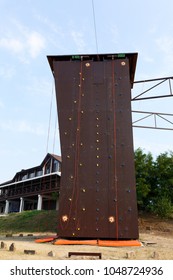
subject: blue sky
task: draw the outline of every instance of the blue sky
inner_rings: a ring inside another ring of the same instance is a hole
[[[54,83],[52,75],[46,56],[51,55],[97,53],[95,37],[92,0],[65,0],[61,1],[55,0],[48,1],[44,0],[0,0],[0,133],[0,182],[11,179],[17,171],[40,164],[47,152],[60,154],[58,130],[55,126],[57,116],[54,92]],[[172,17],[173,1],[149,0],[142,1],[132,0],[123,0],[119,1],[111,0],[94,0],[98,48],[99,53],[138,52],[138,57],[135,80],[172,76],[173,72],[173,22]],[[165,131],[140,129],[134,128],[134,146],[143,148],[146,152],[150,151],[155,155],[168,150],[173,150],[172,143],[173,131]],[[133,110],[139,110],[172,113],[173,98],[159,100],[132,102]],[[52,109],[48,148],[47,143],[50,107],[52,95]],[[141,83],[138,88],[134,87],[133,94],[144,89],[146,85]],[[160,91],[166,93],[164,86]]]

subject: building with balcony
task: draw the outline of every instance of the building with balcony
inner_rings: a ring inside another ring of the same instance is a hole
[[[5,182],[0,184],[0,214],[6,214],[14,212],[21,212],[25,210],[51,210],[55,209],[58,210],[59,200],[60,179],[61,173],[61,157],[53,154],[48,153],[40,165],[27,169],[23,169],[15,174],[12,180]]]

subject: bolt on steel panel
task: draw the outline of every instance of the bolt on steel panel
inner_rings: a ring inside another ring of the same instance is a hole
[[[90,55],[83,60],[83,56],[71,57],[59,57],[53,56],[48,58],[55,78],[56,92],[61,144],[62,160],[62,168],[58,225],[58,233],[61,238],[89,238],[112,239],[138,239],[137,211],[134,162],[131,110],[131,87],[136,61],[136,54],[130,54],[123,57],[112,56],[112,57],[104,55],[100,60],[94,55]]]

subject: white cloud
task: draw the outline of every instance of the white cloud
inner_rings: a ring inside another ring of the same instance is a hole
[[[44,135],[45,133],[45,128],[40,124],[35,124],[33,125],[24,120],[16,121],[8,120],[10,121],[1,121],[0,124],[0,128],[7,131],[23,133],[28,133],[36,135]]]
[[[167,55],[169,55],[173,53],[173,38],[170,36],[166,36],[166,35],[161,37],[157,39],[156,38],[156,43],[158,47],[161,51]]]
[[[42,34],[34,30],[30,30],[18,22],[14,20],[12,22],[15,27],[14,29],[15,31],[13,32],[9,31],[7,32],[3,35],[1,35],[0,44],[0,48],[4,49],[12,54],[17,54],[20,59],[24,62],[28,62],[28,57],[32,58],[36,58],[41,52],[44,49],[45,45],[45,39]]]
[[[37,57],[44,47],[45,45],[45,41],[42,35],[34,31],[35,32],[33,32],[29,34],[28,35],[27,41],[27,45],[29,49],[29,53],[32,58],[33,58]]]
[[[45,25],[45,27],[48,27],[49,31],[50,33],[50,31],[56,34],[58,34],[58,36],[62,36],[63,38],[64,34],[64,31],[63,33],[62,28],[57,25],[57,23],[55,23],[48,18],[39,14],[38,15],[36,12],[35,17],[40,23]]]
[[[71,36],[73,40],[76,45],[78,53],[79,52],[83,52],[85,49],[86,45],[83,37],[83,33],[81,32],[76,31],[72,31],[71,34]]]
[[[27,85],[25,87],[25,91],[27,91],[30,93],[28,94],[41,96],[43,97],[41,98],[50,96],[52,94],[52,90],[54,90],[55,92],[54,85],[54,81],[52,78],[52,85],[50,81],[43,78],[40,78],[31,76],[29,80],[28,81]]]
[[[118,29],[116,25],[113,25],[110,29],[111,36],[111,40],[113,44],[118,45],[120,38],[119,37],[119,33]]]
[[[13,77],[15,73],[15,72],[14,68],[10,65],[1,65],[0,70],[0,77],[7,79],[9,79]]]
[[[162,65],[162,69],[161,67],[160,71],[163,77],[164,76],[172,75],[173,69],[173,38],[172,36],[164,35],[155,40],[156,45],[156,49],[160,52],[159,54],[160,58],[160,62]]]
[[[0,39],[0,47],[1,47],[8,50],[13,52],[14,53],[21,53],[19,52],[23,51],[24,46],[23,44],[19,39],[15,38],[4,38]]]

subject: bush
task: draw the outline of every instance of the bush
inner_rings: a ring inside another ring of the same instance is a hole
[[[153,202],[152,208],[153,212],[163,218],[167,218],[170,217],[173,211],[173,206],[172,208],[171,200],[167,197],[163,197],[159,198],[154,204]]]

